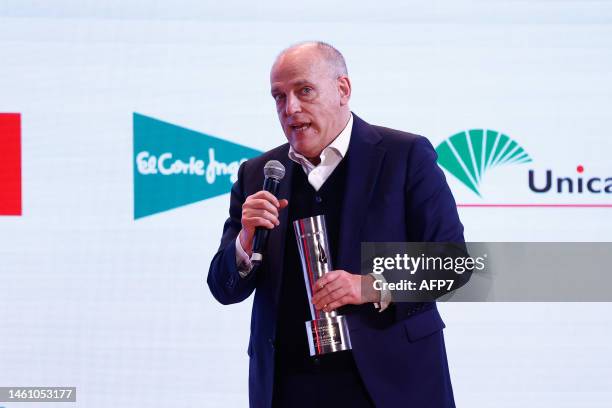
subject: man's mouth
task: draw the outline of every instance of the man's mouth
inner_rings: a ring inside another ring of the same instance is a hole
[[[309,128],[311,124],[309,123],[293,123],[295,124],[291,124],[290,127],[293,131],[304,131]]]

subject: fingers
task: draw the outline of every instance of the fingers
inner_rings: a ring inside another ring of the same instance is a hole
[[[260,219],[268,221],[275,226],[279,224],[278,217],[277,215],[273,213],[266,209],[255,208],[251,208],[245,207],[247,208],[243,208],[243,220],[251,221],[254,223],[258,223]]]
[[[326,274],[315,283],[315,292],[312,299],[312,302],[318,310],[322,310],[329,312],[340,306],[347,304],[361,304],[360,285],[361,276],[351,274],[345,271],[340,270],[330,272]]]
[[[271,220],[261,217],[253,217],[243,216],[242,222],[243,228],[253,232],[257,227],[262,227],[272,229],[277,225],[277,221]]]
[[[278,208],[273,203],[266,199],[248,197],[243,206],[243,211],[245,209],[264,210],[278,217]]]
[[[256,199],[263,199],[273,204],[274,207],[280,207],[280,205],[279,201],[273,194],[269,192],[264,190],[261,190],[257,192],[246,198],[248,202],[249,198]],[[286,201],[288,200],[283,200]]]
[[[341,299],[349,294],[349,290],[345,287],[341,286],[323,295],[319,296],[316,300],[313,297],[313,302],[317,310],[325,309],[325,311],[329,311],[328,309],[331,304]]]
[[[342,274],[343,273],[349,273],[341,270],[335,270],[337,271],[332,271],[325,274],[325,275],[318,279],[315,285],[314,290],[315,294],[319,291],[323,289],[326,285],[338,279]]]
[[[279,224],[278,218],[280,209],[284,208],[288,205],[288,201],[284,199],[280,201],[270,193],[263,190],[247,197],[242,207],[242,224],[245,229],[253,230],[257,227],[273,228]]]
[[[252,246],[252,242],[256,228],[260,227],[272,229],[280,224],[279,219],[279,210],[288,206],[288,202],[286,199],[278,200],[274,195],[267,191],[261,190],[247,197],[242,207],[242,214],[241,218],[242,230],[240,236],[242,247],[248,252]]]
[[[352,298],[348,295],[346,295],[341,298],[330,303],[323,309],[326,312],[330,312],[346,304],[352,304]]]
[[[323,300],[330,296],[332,292],[342,288],[343,287],[338,280],[333,281],[321,287],[321,278],[316,283],[316,287],[319,289],[315,291],[312,299],[313,304],[319,304]]]

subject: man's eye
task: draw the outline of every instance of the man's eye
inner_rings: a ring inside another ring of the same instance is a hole
[[[307,95],[311,93],[312,92],[312,88],[308,87],[304,87],[303,89],[302,87],[302,93],[305,95]]]
[[[274,100],[277,102],[280,102],[278,101],[282,100],[283,96],[282,94],[275,94],[277,95],[273,95]]]

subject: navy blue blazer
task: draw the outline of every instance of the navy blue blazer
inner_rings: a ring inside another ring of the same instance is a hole
[[[458,216],[456,205],[443,173],[436,163],[437,156],[430,142],[424,137],[387,128],[370,125],[355,115],[350,143],[346,187],[341,220],[336,269],[343,269],[353,273],[360,273],[360,242],[464,242],[463,228]],[[370,304],[345,307],[342,312],[348,320],[355,362],[366,387],[376,405],[380,407],[454,407],[454,402],[442,331],[445,326],[433,302],[415,307],[415,303],[394,303],[381,314]],[[248,349],[250,359],[249,374],[250,405],[254,407],[271,407],[274,371],[274,344],[280,285],[282,274],[285,234],[293,232],[287,221],[288,210],[280,211],[280,226],[270,232],[265,263],[243,279],[237,272],[235,240],[241,228],[241,207],[247,196],[259,191],[263,183],[263,167],[268,160],[279,160],[288,171],[280,187],[279,198],[290,198],[292,164],[288,156],[289,144],[284,144],[242,164],[231,192],[229,217],[225,223],[220,247],[211,263],[207,281],[213,296],[224,305],[240,302],[255,292],[251,321],[251,331]]]

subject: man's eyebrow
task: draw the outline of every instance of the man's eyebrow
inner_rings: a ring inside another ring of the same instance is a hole
[[[292,83],[293,86],[299,86],[307,84],[311,84],[309,83],[311,82],[305,79],[299,79]]]
[[[297,79],[289,84],[293,87],[305,85],[311,85],[311,82],[305,79]],[[280,93],[282,91],[276,86],[272,86],[271,91],[272,96],[276,93]]]
[[[271,86],[271,94],[279,93],[282,92],[281,87],[281,86],[273,84]]]

